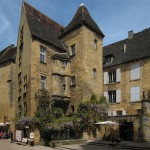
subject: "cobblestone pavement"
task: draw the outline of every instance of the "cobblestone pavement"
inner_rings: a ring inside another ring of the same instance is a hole
[[[0,150],[101,150],[99,149],[104,150],[112,150],[116,149],[125,150],[150,150],[150,143],[145,143],[129,142],[124,142],[123,144],[127,145],[123,147],[120,146],[122,145],[115,146],[117,147],[112,147],[108,146],[108,143],[104,142],[93,142],[82,144],[65,145],[63,145],[59,147],[54,148],[48,147],[37,145],[36,145],[32,147],[33,146],[30,146],[26,145],[28,146],[19,145],[15,143],[10,143],[10,140],[4,140],[0,139]]]
[[[0,139],[0,150],[98,150],[100,149],[105,150],[109,150],[112,148],[102,147],[97,145],[93,145],[79,144],[70,145],[66,145],[59,147],[53,148],[37,145],[33,146],[35,147],[27,146],[19,145],[15,143],[10,143],[10,140],[4,140]]]

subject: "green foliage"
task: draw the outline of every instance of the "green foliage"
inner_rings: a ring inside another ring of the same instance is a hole
[[[34,118],[38,120],[40,123],[39,129],[42,138],[48,140],[56,138],[57,139],[65,136],[65,138],[68,137],[69,132],[73,137],[80,138],[83,130],[89,127],[94,127],[94,122],[99,121],[102,119],[108,108],[108,104],[105,97],[101,97],[98,100],[96,94],[92,94],[91,99],[87,101],[82,102],[79,106],[75,115],[70,117],[65,116],[61,108],[56,108],[53,106],[53,102],[50,97],[47,91],[43,89],[36,95],[37,109],[37,111]]]
[[[95,93],[93,93],[90,100],[93,101],[97,101],[97,97]]]

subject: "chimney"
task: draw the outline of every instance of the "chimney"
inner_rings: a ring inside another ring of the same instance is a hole
[[[123,51],[125,54],[127,46],[126,41],[125,40],[124,43],[124,47]]]
[[[133,30],[132,30],[128,32],[128,39],[132,39],[133,38],[133,34],[134,34]]]

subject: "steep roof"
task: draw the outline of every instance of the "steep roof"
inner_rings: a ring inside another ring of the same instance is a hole
[[[85,25],[93,31],[94,31],[101,36],[104,37],[104,35],[98,26],[92,18],[89,12],[85,6],[85,5],[82,4],[82,6],[81,4],[77,11],[71,22],[65,27],[61,36],[63,36],[69,33],[70,31],[75,29],[84,24]]]
[[[150,28],[148,28],[138,33],[134,34],[132,39],[128,39],[128,38],[118,42],[111,44],[107,46],[103,47],[103,51],[104,61],[106,56],[107,57],[109,55],[113,55],[114,58],[113,59],[112,63],[108,64],[109,65],[104,64],[104,68],[120,64],[144,58],[150,57]],[[126,50],[124,53],[124,45],[126,42]]]
[[[5,49],[0,52],[0,64],[2,64],[7,61],[11,60],[15,60],[16,56],[16,54],[17,48],[13,45],[11,45],[5,48]]]
[[[23,4],[27,18],[29,26],[32,36],[33,36],[42,40],[57,47],[60,51],[58,52],[64,52],[66,51],[64,45],[63,47],[63,43],[58,39],[58,35],[59,37],[61,31],[64,27],[46,16],[42,13],[36,9],[32,7],[32,6],[25,2]]]

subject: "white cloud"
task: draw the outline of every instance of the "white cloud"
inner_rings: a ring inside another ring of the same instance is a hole
[[[2,12],[0,12],[1,16],[0,14],[0,22],[1,26],[0,31],[0,37],[1,37],[3,33],[7,30],[10,25],[10,23]]]

